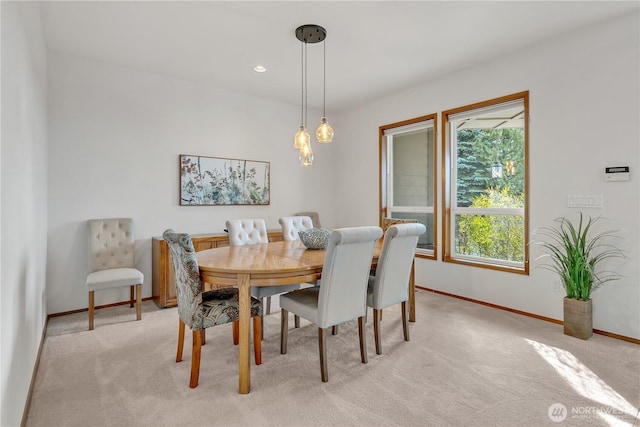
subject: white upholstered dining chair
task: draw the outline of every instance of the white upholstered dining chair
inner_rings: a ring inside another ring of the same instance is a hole
[[[283,239],[286,241],[291,241],[300,240],[299,231],[307,230],[315,227],[311,218],[312,217],[299,215],[297,216],[282,217],[278,219],[282,229]],[[295,315],[294,318],[296,328],[300,328],[299,316]],[[308,282],[310,285],[317,286],[317,281]]]
[[[299,240],[299,231],[310,229],[315,227],[312,220],[309,216],[290,216],[279,218],[279,223],[282,229],[283,239],[286,241],[292,241]]]
[[[319,215],[317,212],[312,211],[309,211],[305,212],[301,212],[295,213],[295,216],[305,216],[310,218],[312,222],[312,227],[316,228],[320,228],[321,227]]]
[[[397,304],[401,304],[402,312],[402,323],[405,342],[410,340],[407,319],[407,302],[409,298],[409,281],[413,264],[418,238],[426,231],[426,227],[420,223],[403,223],[389,226],[385,233],[382,247],[374,275],[369,277],[367,295],[367,305],[373,309],[374,317],[374,331],[376,350],[377,355],[382,353],[380,334],[380,323],[382,309]]]
[[[353,320],[358,319],[361,359],[362,363],[367,363],[366,338],[364,328],[365,324],[367,284],[375,243],[382,235],[382,229],[378,227],[353,227],[333,230],[328,244],[319,286],[297,290],[280,296],[280,304],[282,312],[281,321],[281,354],[286,354],[288,333],[288,311],[312,322],[318,326],[319,350],[322,382],[328,382],[326,339],[325,329]]]
[[[128,286],[130,287],[130,307],[134,306],[134,287],[135,291],[136,319],[141,321],[141,290],[144,277],[142,272],[135,268],[134,235],[134,226],[132,218],[111,218],[107,219],[91,219],[87,221],[88,249],[88,275],[86,279],[86,285],[88,292],[88,302],[89,330],[94,330],[94,292],[98,290]]]
[[[268,243],[268,237],[265,219],[231,219],[226,221],[226,226],[229,236],[229,242],[231,246],[239,246]],[[278,294],[295,290],[301,288],[298,283],[293,285],[279,286],[257,286],[251,287],[251,295],[261,300],[264,307],[264,300],[266,297],[266,310],[263,314],[270,314],[271,302],[271,297]],[[297,325],[299,325],[299,319],[295,319]]]

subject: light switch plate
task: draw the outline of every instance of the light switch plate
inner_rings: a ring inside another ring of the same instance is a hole
[[[603,195],[567,195],[567,207],[574,208],[603,208]]]

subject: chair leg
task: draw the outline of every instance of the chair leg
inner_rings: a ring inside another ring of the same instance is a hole
[[[366,340],[365,327],[364,316],[358,317],[358,324],[360,343],[360,347],[361,357],[362,363],[368,363],[368,359],[366,345]]]
[[[254,357],[256,365],[261,365],[262,361],[261,344],[262,327],[261,320],[261,316],[253,316],[253,324],[254,334],[253,338],[254,348]]]
[[[142,284],[138,284],[137,286],[136,284],[136,314],[137,320],[141,320],[142,308],[141,303],[142,305],[142,296],[141,298],[142,290]]]
[[[404,340],[406,341],[410,341],[408,325],[407,320],[407,303],[408,302],[404,301],[401,303],[402,309],[402,320],[404,336]]]
[[[135,302],[134,295],[134,287],[137,285],[131,285],[130,288],[130,307],[131,309],[134,305],[134,300]]]
[[[261,335],[261,340],[264,339],[263,333],[264,329],[264,314],[260,316],[261,328],[260,327]]]
[[[328,382],[328,370],[327,366],[326,343],[326,336],[324,328],[318,328],[319,347],[319,351],[321,372],[321,376],[322,382]]]
[[[234,345],[238,345],[239,343],[239,321],[236,321],[232,323],[232,329],[233,341]]]
[[[89,330],[93,330],[94,328],[94,291],[89,291],[89,305],[88,309],[89,325]]]
[[[300,328],[300,317],[298,315],[294,315],[294,327],[296,328]]]
[[[260,316],[261,320],[261,340],[265,339],[264,338],[263,331],[264,333],[264,315],[270,313],[270,307],[271,297],[267,297],[267,306],[266,304],[267,310],[262,312],[264,313]],[[265,305],[264,301],[265,299],[266,298],[262,298],[262,302],[264,308]]]
[[[287,352],[288,329],[288,311],[284,309],[281,309],[281,354],[286,354]]]
[[[199,378],[200,363],[202,338],[201,330],[196,330],[192,332],[192,355],[191,372],[189,388],[193,388],[197,387]]]
[[[338,335],[338,325],[334,325],[332,328],[332,335]]]
[[[380,335],[380,324],[381,310],[377,309],[373,309],[374,323],[374,333],[376,353],[379,355],[382,354],[381,342]]]
[[[202,335],[202,345],[204,346],[206,343],[206,329],[202,329],[201,333]]]
[[[185,330],[185,326],[184,322],[180,319],[179,320],[179,329],[177,351],[176,359],[176,363],[181,362],[182,358],[184,342]]]

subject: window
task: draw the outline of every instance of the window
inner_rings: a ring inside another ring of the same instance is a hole
[[[427,231],[419,238],[416,256],[435,259],[436,255],[436,216],[435,203],[436,185],[435,114],[389,125],[380,127],[380,147],[381,169],[380,177],[381,223],[383,218],[414,219],[426,226]]]
[[[443,189],[445,208],[443,227],[443,261],[453,262],[528,274],[528,228],[527,185],[528,91],[443,112],[443,162],[444,178]]]

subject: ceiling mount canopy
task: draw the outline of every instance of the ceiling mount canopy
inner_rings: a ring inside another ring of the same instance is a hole
[[[310,166],[313,162],[313,152],[310,145],[311,139],[309,134],[306,129],[307,91],[307,45],[325,41],[327,33],[323,27],[315,24],[305,24],[297,28],[295,32],[296,37],[302,44],[302,61],[301,123],[297,132],[294,137],[294,148],[299,149],[299,157],[300,165],[305,166]],[[320,125],[316,131],[316,137],[319,143],[331,143],[334,133],[326,117],[326,47],[323,51],[323,114],[321,118]]]
[[[308,24],[297,27],[295,34],[298,40],[304,43],[316,43],[324,41],[326,37],[326,30],[321,26],[313,24]]]

